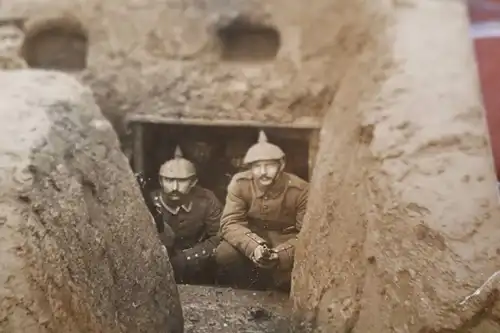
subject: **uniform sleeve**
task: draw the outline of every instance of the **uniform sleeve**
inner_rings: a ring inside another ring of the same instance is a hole
[[[222,214],[222,205],[215,195],[211,193],[207,207],[207,212],[205,222],[207,229],[207,234],[210,238],[217,236],[220,228],[220,222]]]
[[[295,251],[295,246],[297,241],[297,237],[294,237],[289,240],[275,247],[275,250],[278,252],[280,269],[286,270],[290,270],[293,266],[294,257]],[[303,221],[307,207],[308,195],[308,188],[304,188],[301,192],[298,197],[296,204],[297,205],[296,212],[296,228],[300,231],[302,229]]]
[[[242,252],[248,257],[250,257],[254,251],[260,244],[264,244],[266,242],[257,235],[251,232],[251,231],[248,227],[248,222],[247,218],[248,206],[241,193],[240,184],[233,178],[228,187],[226,202],[222,215],[221,222],[221,237],[234,247]]]
[[[222,215],[222,206],[220,202],[213,193],[209,193],[207,203],[205,218],[204,222],[206,226],[206,233],[207,239],[197,244],[191,248],[184,251],[187,257],[191,258],[198,258],[203,259],[211,256],[220,242],[220,237],[218,233],[219,232],[221,213]]]

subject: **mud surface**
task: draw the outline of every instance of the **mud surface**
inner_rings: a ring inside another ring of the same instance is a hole
[[[180,285],[179,289],[185,320],[185,333],[206,333],[210,332],[231,333],[284,333],[289,332],[291,311],[288,294],[269,292],[259,292],[226,288],[186,285]]]
[[[0,331],[4,333],[72,333],[155,332],[182,333],[183,321],[177,288],[173,279],[171,267],[158,239],[154,225],[126,159],[119,149],[118,139],[110,124],[102,115],[89,90],[65,74],[27,70],[0,73],[0,189]]]
[[[352,59],[322,128],[317,162],[312,181],[308,212],[297,250],[292,292],[296,313],[307,316],[319,332],[331,333],[342,332],[369,333],[500,332],[496,286],[499,281],[490,283],[480,294],[462,303],[466,296],[482,285],[499,267],[500,213],[495,177],[471,45],[467,37],[469,25],[465,2],[426,1],[395,1],[392,7],[374,6],[380,2],[357,1],[346,2],[345,6],[358,6],[358,26],[371,32],[359,41],[360,54]],[[344,42],[349,44],[356,39],[353,35]]]
[[[273,1],[169,0],[161,3],[150,0],[105,1],[37,0],[3,0],[4,14],[24,18],[29,35],[48,19],[68,15],[81,24],[89,38],[87,68],[71,74],[89,84],[109,120],[120,130],[124,115],[133,112],[154,117],[236,119],[291,123],[321,117],[327,108],[307,216],[298,249],[292,292],[295,314],[313,325],[317,332],[394,333],[500,332],[496,287],[488,285],[484,292],[462,304],[462,300],[476,289],[500,266],[500,240],[498,196],[470,44],[465,3],[459,1],[413,0],[377,1]],[[79,248],[66,250],[57,265],[40,245],[32,245],[35,272],[44,272],[48,264],[81,273],[99,258],[105,268],[66,285],[73,273],[55,273],[21,281],[16,290],[35,290],[66,305],[50,304],[49,320],[17,299],[6,308],[21,314],[8,317],[27,325],[57,325],[72,333],[79,327],[99,332],[117,322],[133,331],[136,316],[155,323],[168,322],[169,314],[153,311],[162,306],[177,314],[179,305],[167,302],[169,292],[175,293],[170,282],[159,279],[167,270],[151,227],[139,228],[148,219],[133,215],[146,209],[129,198],[141,195],[135,188],[129,193],[102,185],[110,181],[133,182],[123,155],[99,149],[88,159],[61,148],[55,159],[36,159],[37,172],[21,172],[19,176],[37,180],[20,202],[17,193],[3,211],[31,208],[34,218],[9,219],[7,243],[13,257],[27,254],[13,252],[24,239],[26,231],[9,231],[28,220],[25,230],[39,230],[37,220],[74,224],[75,235],[49,232],[35,239],[57,239],[49,245],[57,249],[69,239],[78,238]],[[273,26],[280,32],[280,47],[274,59],[265,62],[222,60],[216,30],[242,15],[257,23]],[[221,331],[255,325],[247,317],[248,306],[232,307],[231,293],[199,291],[184,295],[189,330]],[[38,139],[63,148],[68,136],[85,145],[77,126],[65,127],[63,139],[51,129],[51,118],[43,117],[27,122],[10,106],[5,111],[9,149],[18,149],[5,155],[6,161],[30,161],[46,144],[31,144]],[[109,213],[98,213],[106,224],[86,229],[77,214],[70,214],[69,199],[91,205],[113,205]],[[24,37],[12,26],[3,30],[9,45],[2,54],[11,67],[20,67],[15,54]],[[107,295],[102,288],[117,281],[129,292],[122,301],[118,293]],[[152,300],[136,290],[138,285],[161,298],[139,307],[135,299]],[[94,169],[109,170],[97,161],[117,158],[111,172],[93,173]],[[16,259],[5,259],[11,270],[23,270],[27,264]],[[220,305],[234,310],[235,317],[221,317]],[[92,244],[91,255],[77,258],[83,247]],[[117,141],[114,136],[103,138],[92,131],[92,140]],[[146,268],[135,264],[139,252],[145,258]],[[67,196],[66,188],[78,189],[80,196]],[[10,171],[4,179],[17,179],[19,173]],[[60,96],[71,95],[65,87],[58,87]],[[147,272],[155,277],[141,284]],[[0,320],[0,325],[22,325]],[[80,316],[63,312],[67,307]],[[75,164],[87,168],[80,174]],[[20,140],[19,132],[32,139]],[[124,244],[135,244],[134,252]],[[264,324],[276,325],[271,319]],[[26,302],[36,304],[33,297]]]
[[[184,118],[249,120],[281,123],[307,122],[309,117],[317,118],[324,114],[335,93],[336,82],[343,74],[343,66],[336,68],[330,66],[331,59],[337,57],[338,45],[318,32],[327,31],[332,35],[345,35],[331,19],[330,13],[336,13],[338,5],[330,0],[320,0],[310,4],[299,1],[280,0],[271,2],[262,0],[169,0],[162,2],[151,0],[102,1],[92,0],[85,2],[66,0],[2,0],[4,18],[23,18],[28,43],[40,46],[39,58],[53,67],[60,61],[60,70],[65,70],[68,56],[77,49],[78,40],[68,40],[65,50],[60,40],[36,39],[36,34],[47,24],[63,27],[81,25],[81,32],[87,35],[89,41],[87,53],[86,68],[70,73],[92,87],[99,105],[121,134],[123,133],[123,116],[131,113]],[[276,55],[263,61],[256,49],[255,40],[232,30],[230,40],[239,42],[231,46],[229,60],[224,43],[228,39],[219,35],[220,29],[229,27],[239,20],[247,21],[258,30],[272,31],[258,36],[258,43],[262,48],[277,47]],[[33,59],[38,56],[32,53],[30,64],[43,63]],[[69,24],[67,17],[78,23]],[[341,45],[344,52],[350,45]]]

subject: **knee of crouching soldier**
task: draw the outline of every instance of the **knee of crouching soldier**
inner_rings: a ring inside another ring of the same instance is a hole
[[[218,266],[227,266],[236,264],[241,262],[245,257],[235,248],[230,244],[225,241],[221,241],[215,252],[215,260]]]

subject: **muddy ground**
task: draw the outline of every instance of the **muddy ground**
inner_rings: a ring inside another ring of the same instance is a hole
[[[500,267],[499,230],[500,209],[484,111],[479,90],[473,50],[468,35],[469,24],[465,1],[394,1],[392,7],[384,7],[380,1],[352,0],[343,4],[351,8],[358,4],[358,29],[367,31],[360,43],[360,54],[349,66],[323,124],[318,155],[311,184],[308,211],[297,247],[292,295],[298,313],[307,314],[320,333],[347,332],[365,333],[392,332],[403,333],[456,332],[492,333],[500,331],[497,292],[487,291],[473,301],[461,305],[462,300],[480,286]]]
[[[290,332],[290,320],[291,308],[288,295],[284,293],[243,290],[219,287],[186,285],[179,285],[179,290],[184,316],[185,333],[206,333],[210,332],[231,333],[281,333]]]
[[[291,310],[287,294],[259,292],[200,286],[182,286],[176,287],[166,253],[162,251],[154,228],[132,173],[123,154],[119,151],[117,137],[95,104],[90,91],[69,76],[58,73],[28,70],[0,74],[0,84],[8,88],[0,91],[0,113],[7,122],[2,123],[4,136],[0,143],[0,250],[0,333],[154,332],[182,333],[207,332],[287,332]],[[181,301],[185,318],[181,317]]]
[[[319,332],[396,333],[462,332],[491,333],[500,332],[500,302],[493,288],[473,302],[460,306],[460,302],[499,268],[499,206],[484,116],[468,32],[466,5],[459,1],[413,0],[384,1],[364,0],[308,2],[305,7],[288,0],[277,1],[268,6],[257,0],[248,8],[239,1],[230,1],[235,7],[221,6],[226,1],[168,1],[171,7],[159,12],[156,1],[128,1],[121,3],[90,1],[85,7],[72,1],[6,1],[2,1],[10,13],[27,17],[27,30],[37,24],[39,12],[70,12],[82,23],[90,39],[88,65],[75,75],[91,86],[100,106],[119,131],[122,116],[132,111],[145,115],[203,118],[295,122],[306,116],[320,116],[329,108],[324,120],[307,217],[298,247],[292,294],[295,313],[314,323]],[[286,329],[287,302],[268,300],[265,294],[198,287],[181,287],[187,332],[271,332]],[[217,39],[207,33],[235,13],[248,15],[262,21],[274,20],[284,39],[280,56],[265,64],[235,64],[203,57]],[[254,302],[272,314],[268,319],[255,319]],[[131,262],[129,251],[121,251],[123,266],[142,274]],[[166,43],[160,55],[148,47],[159,39]],[[110,233],[114,244],[121,250],[120,233]],[[134,313],[128,301],[118,308]],[[66,202],[65,192],[57,193],[58,202]],[[114,220],[117,227],[124,217],[116,212]],[[155,244],[150,230],[147,245]],[[130,223],[130,240],[136,236]],[[123,201],[116,203],[118,213],[123,206]],[[18,37],[19,45],[28,34]],[[110,315],[107,328],[114,323]],[[164,16],[155,23],[156,14]],[[186,51],[174,54],[168,50]]]
[[[344,35],[346,31],[339,31],[337,23],[327,13],[336,13],[338,5],[329,0],[319,0],[306,5],[300,1],[281,0],[272,2],[260,0],[168,0],[161,2],[151,0],[103,1],[92,0],[82,3],[69,0],[2,0],[4,24],[0,26],[0,41],[9,40],[9,52],[0,50],[0,56],[12,62],[3,67],[14,67],[26,62],[19,55],[29,60],[25,66],[43,68],[52,67],[70,73],[91,87],[103,112],[112,122],[121,138],[125,133],[122,120],[123,116],[134,113],[153,117],[192,118],[210,120],[248,120],[278,123],[307,123],[324,113],[335,93],[335,79],[342,76],[342,71],[330,65],[338,50],[332,39],[324,37],[316,32],[325,30]],[[225,43],[218,33],[219,28],[226,28],[238,20],[249,21],[252,29],[266,27],[279,36],[279,46],[273,38],[263,38],[257,45],[263,48],[276,46],[275,55],[263,60],[255,54],[256,43],[245,43],[248,39],[246,34],[234,39],[242,41],[236,45]],[[243,58],[229,59],[223,55],[226,48],[247,55]],[[56,27],[50,39],[42,30],[44,26]],[[18,17],[23,24],[23,31],[14,32]],[[87,58],[75,69],[74,59]],[[343,45],[348,52],[356,51],[349,46]]]
[[[120,151],[117,137],[108,121],[103,117],[94,101],[91,91],[69,76],[56,72],[26,71],[0,72],[0,186],[0,333],[74,333],[155,332],[182,333],[182,314],[171,266],[158,238],[157,233],[126,158]]]

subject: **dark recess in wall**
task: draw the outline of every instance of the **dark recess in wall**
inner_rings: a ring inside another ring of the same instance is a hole
[[[80,23],[74,20],[66,19],[60,19],[42,23],[34,27],[27,32],[22,51],[23,56],[27,63],[31,68],[35,68],[67,71],[76,71],[85,69],[87,67],[88,37],[86,31]]]
[[[226,26],[218,29],[217,33],[221,46],[221,59],[224,61],[240,61],[244,62],[261,61],[271,61],[275,59],[281,45],[281,39],[280,34],[274,27],[259,24],[251,23],[243,19],[236,19]]]

